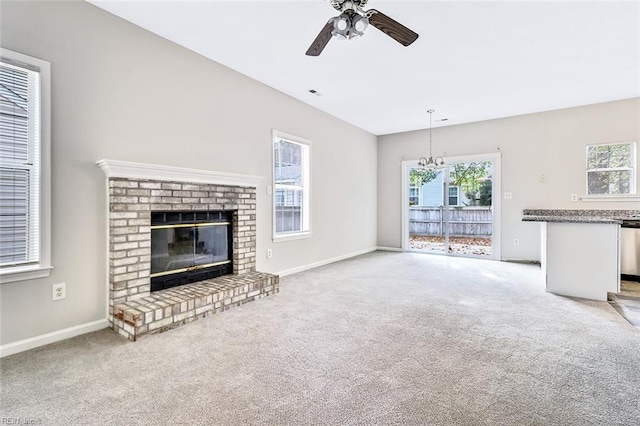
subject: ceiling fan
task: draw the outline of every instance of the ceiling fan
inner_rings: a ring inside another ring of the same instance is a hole
[[[409,46],[418,38],[418,34],[384,14],[375,9],[363,10],[368,0],[330,0],[332,6],[342,14],[332,18],[326,23],[305,54],[311,56],[319,56],[328,43],[332,36],[344,39],[349,39],[358,37],[363,35],[366,28],[370,24],[405,46]]]

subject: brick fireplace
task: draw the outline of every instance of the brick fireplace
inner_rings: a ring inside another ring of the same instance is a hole
[[[260,178],[249,176],[225,174],[204,171],[107,160],[97,162],[107,176],[108,187],[109,287],[109,306],[108,315],[110,326],[113,330],[133,341],[146,334],[160,332],[259,298],[279,292],[278,276],[256,272],[256,185]],[[197,212],[218,211],[227,212],[231,219],[232,237],[232,274],[158,291],[151,292],[151,213],[160,212]]]

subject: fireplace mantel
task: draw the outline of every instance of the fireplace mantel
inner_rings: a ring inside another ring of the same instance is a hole
[[[103,159],[96,162],[108,178],[123,178],[145,180],[170,181],[177,181],[195,183],[229,185],[247,187],[257,187],[264,179],[264,177],[258,176],[212,171],[186,168],[171,166]]]

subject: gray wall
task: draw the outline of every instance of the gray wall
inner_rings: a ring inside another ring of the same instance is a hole
[[[52,261],[54,269],[49,278],[0,285],[0,345],[106,318],[106,209],[105,176],[94,162],[102,158],[264,176],[266,181],[258,188],[258,215],[257,269],[267,272],[278,272],[376,247],[376,178],[377,152],[375,136],[328,115],[83,2],[2,2],[0,33],[2,47],[51,62],[52,81]],[[271,200],[265,189],[271,178],[271,134],[272,128],[312,140],[312,239],[271,243]],[[51,284],[67,283],[67,299],[51,302]],[[273,259],[266,260],[266,248],[273,249]],[[358,158],[355,172],[352,158]]]
[[[591,144],[634,140],[640,142],[640,98],[626,100],[440,128],[433,129],[433,155],[453,156],[501,152],[502,174],[502,192],[513,192],[512,200],[502,200],[502,258],[512,260],[540,260],[540,237],[539,224],[521,222],[522,209],[529,208],[585,209],[640,209],[640,202],[570,202],[571,194],[585,195],[585,159],[586,145]],[[428,131],[416,131],[378,137],[378,246],[401,247],[401,161],[417,159],[428,154]],[[520,246],[512,245],[515,238],[519,239]],[[539,181],[542,174],[546,176],[545,184]],[[640,191],[640,173],[638,173],[638,188]]]

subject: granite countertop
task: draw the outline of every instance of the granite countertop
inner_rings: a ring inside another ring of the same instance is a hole
[[[640,218],[640,210],[556,210],[534,209],[524,209],[523,214],[522,221],[539,222],[574,223],[616,224],[622,224],[623,219]]]
[[[622,219],[615,219],[611,218],[599,217],[591,216],[593,217],[577,216],[541,216],[527,215],[522,217],[522,221],[539,222],[551,222],[574,223],[589,223],[612,224],[622,224]]]

